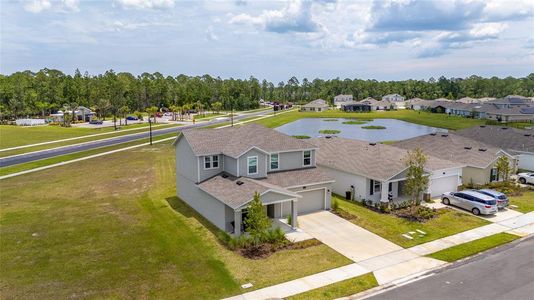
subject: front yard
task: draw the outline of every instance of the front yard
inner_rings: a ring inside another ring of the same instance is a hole
[[[353,216],[349,221],[368,230],[396,244],[406,248],[448,236],[471,229],[485,225],[490,224],[488,221],[460,212],[447,208],[440,210],[438,216],[426,222],[422,223],[406,220],[390,214],[383,214],[362,206],[354,202],[347,201],[334,194],[333,199],[337,199],[339,205],[339,209]],[[403,234],[407,234],[411,232],[412,240],[403,236]],[[420,234],[417,230],[422,231],[427,234]]]
[[[534,191],[527,191],[529,192],[525,192],[520,196],[514,196],[510,197],[510,205],[514,205],[518,207],[516,208],[512,208],[520,212],[525,213],[531,212],[534,211]]]
[[[155,298],[216,299],[245,292],[239,285],[249,282],[254,284],[253,289],[262,287],[345,265],[351,262],[325,245],[320,245],[298,250],[282,250],[263,260],[250,260],[228,250],[219,243],[212,228],[197,214],[175,197],[175,175],[174,150],[169,142],[135,149],[0,181],[1,198],[0,225],[1,247],[0,266],[0,292],[3,298]]]

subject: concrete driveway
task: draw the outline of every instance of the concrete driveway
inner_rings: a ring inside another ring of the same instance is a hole
[[[303,231],[317,239],[353,261],[357,262],[403,249],[403,248],[342,218],[328,211],[323,211],[315,213],[299,216],[298,219],[299,226]]]

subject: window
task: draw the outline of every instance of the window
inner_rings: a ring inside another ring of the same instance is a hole
[[[258,172],[258,157],[256,156],[252,156],[254,157],[247,157],[247,174],[250,175],[257,174]]]
[[[379,181],[373,181],[373,188],[374,192],[380,192],[381,190],[381,182]]]
[[[273,170],[278,170],[279,168],[279,154],[271,154],[270,157],[270,169]]]
[[[219,164],[218,155],[213,155],[215,156],[205,156],[204,159],[204,169],[214,169],[219,167]]]
[[[303,165],[306,166],[312,165],[311,164],[311,151],[307,150],[309,151],[304,151],[303,156]]]
[[[491,171],[490,178],[490,182],[497,181],[498,181],[498,173],[496,168],[492,168]]]

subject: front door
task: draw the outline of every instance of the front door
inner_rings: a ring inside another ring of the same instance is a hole
[[[267,205],[267,216],[270,218],[274,218],[275,216],[275,206],[274,204],[271,204]]]

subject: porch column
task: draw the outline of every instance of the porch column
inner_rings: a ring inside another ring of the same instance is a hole
[[[381,184],[381,197],[380,201],[383,202],[389,202],[388,198],[389,188],[389,182],[387,181],[382,181]]]
[[[236,236],[240,236],[241,234],[242,215],[242,211],[240,210],[234,212],[234,235]]]
[[[294,201],[291,201],[291,222],[292,220],[291,225],[294,230],[295,229],[297,228],[297,204],[296,200],[292,200]]]

